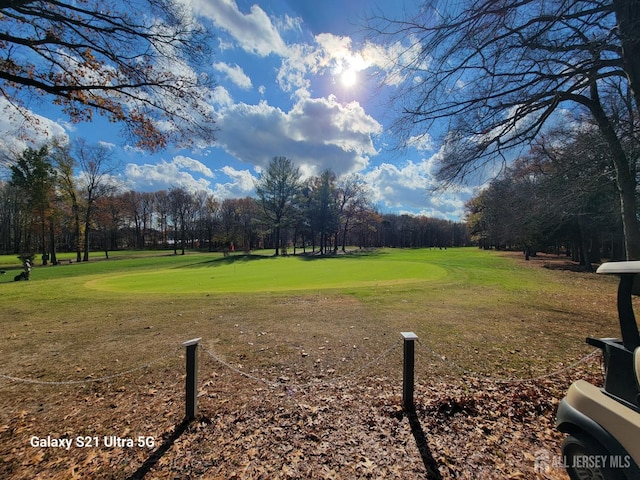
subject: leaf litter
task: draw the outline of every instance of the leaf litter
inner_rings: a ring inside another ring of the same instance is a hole
[[[414,415],[403,413],[400,381],[373,368],[363,372],[356,378],[340,378],[315,385],[312,381],[299,387],[258,382],[205,360],[198,398],[199,416],[181,430],[184,404],[182,389],[184,377],[178,366],[161,368],[136,377],[125,386],[124,379],[60,388],[54,393],[49,386],[37,387],[29,398],[27,385],[11,384],[10,388],[27,400],[20,411],[12,404],[0,427],[0,477],[18,479],[37,478],[58,479],[77,478],[230,479],[362,479],[375,478],[408,479],[440,478],[445,479],[567,479],[565,471],[558,467],[535,468],[539,455],[559,459],[562,436],[554,427],[556,406],[573,379],[584,378],[596,383],[602,380],[597,357],[592,357],[574,368],[536,381],[503,383],[467,376],[434,375],[426,381],[416,383]],[[154,448],[76,448],[66,450],[32,447],[28,441],[32,435],[62,437],[118,435],[123,437],[152,436]]]

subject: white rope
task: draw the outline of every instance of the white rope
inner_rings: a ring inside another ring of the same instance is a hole
[[[460,366],[454,362],[445,360],[446,357],[440,355],[428,346],[419,340],[418,342],[421,346],[432,355],[444,363],[449,365],[461,371],[466,375],[482,381],[499,384],[516,383],[529,383],[556,376],[560,374],[573,369],[580,364],[585,362],[601,352],[597,349],[569,365],[561,369],[535,377],[516,379],[494,378],[484,374],[479,374],[466,369]]]
[[[16,382],[31,384],[46,385],[71,385],[88,383],[113,380],[112,379],[128,375],[137,371],[148,368],[152,365],[161,361],[175,354],[175,350],[170,353],[152,361],[126,371],[107,376],[96,378],[86,378],[82,380],[52,381],[44,381],[26,378],[22,378],[3,374],[0,374],[0,378]]]
[[[335,377],[328,381],[315,382],[311,382],[304,384],[292,384],[280,381],[276,382],[259,377],[248,373],[226,362],[214,353],[203,347],[202,348],[212,359],[231,370],[240,375],[253,380],[267,385],[272,388],[283,388],[290,392],[294,392],[297,390],[302,390],[313,387],[326,387],[348,378],[355,376],[375,364],[379,363],[381,359],[387,356],[390,352],[399,347],[399,343],[388,349],[372,360],[351,372],[341,376]]]

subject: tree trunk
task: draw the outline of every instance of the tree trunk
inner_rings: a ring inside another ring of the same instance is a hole
[[[345,221],[344,229],[343,227],[342,242],[342,249],[343,253],[346,252],[346,246],[347,234],[349,221],[347,218]]]
[[[640,35],[639,31],[640,19],[640,3],[636,0],[612,0],[617,20],[622,47],[622,58],[625,71],[635,100],[638,113],[640,113]],[[626,254],[627,260],[633,260],[640,259],[640,230],[636,213],[635,183],[635,169],[629,168],[628,160],[617,152],[614,152],[614,157],[622,210]]]
[[[592,101],[589,105],[590,110],[596,121],[600,130],[609,146],[616,173],[616,182],[619,194],[625,243],[626,260],[640,260],[640,226],[637,216],[635,165],[631,163],[621,144],[619,139],[600,103],[597,87],[594,82],[591,87],[591,97]]]
[[[186,231],[184,221],[183,219],[181,226],[181,255],[185,255],[185,249]]]
[[[50,224],[49,222],[50,230],[49,234],[50,236],[50,260],[52,265],[56,265],[58,264],[55,244],[55,227],[53,219],[50,219]]]
[[[42,259],[43,265],[47,265],[48,261],[48,257],[46,249],[46,229],[45,208],[43,204],[40,212],[41,218],[41,247]]]
[[[602,259],[601,252],[602,242],[599,231],[592,232],[591,240],[591,244],[590,257],[593,263],[601,263]]]
[[[173,241],[174,249],[174,255],[177,255],[177,251],[178,235],[178,231],[177,224],[174,224],[174,236]]]
[[[591,251],[591,247],[590,243],[591,235],[588,228],[585,225],[582,217],[579,217],[578,224],[579,222],[580,238],[580,245],[582,254],[581,257],[581,263],[584,267],[586,271],[591,272],[593,271],[592,262],[590,253]]]
[[[279,256],[280,250],[280,240],[281,230],[279,224],[276,228],[275,233],[275,256]]]
[[[74,213],[74,222],[75,224],[74,231],[76,254],[76,261],[80,263],[82,259],[81,236],[81,225],[79,213],[79,208],[75,201],[74,197],[74,204],[72,208]]]
[[[636,107],[640,114],[640,3],[636,0],[613,0],[613,6],[615,11],[622,47],[622,58],[625,72],[627,76],[636,103]]]

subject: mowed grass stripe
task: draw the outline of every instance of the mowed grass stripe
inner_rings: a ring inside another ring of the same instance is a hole
[[[277,291],[323,290],[349,287],[354,288],[381,285],[388,285],[439,280],[447,276],[447,270],[443,267],[409,258],[394,260],[374,261],[347,256],[309,260],[305,257],[280,257],[238,256],[177,268],[165,268],[149,271],[113,275],[90,280],[84,285],[90,289],[113,292],[165,293],[181,294],[194,293],[222,293],[226,292],[243,293]]]

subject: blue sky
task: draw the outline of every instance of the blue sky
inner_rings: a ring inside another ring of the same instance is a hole
[[[465,201],[472,195],[472,189],[460,189],[455,192],[430,193],[428,188],[434,185],[432,175],[439,148],[430,132],[412,148],[400,152],[390,149],[396,143],[389,135],[389,124],[396,117],[387,100],[396,87],[399,72],[392,70],[393,59],[404,50],[402,45],[385,45],[366,40],[362,28],[365,17],[379,13],[398,18],[417,11],[420,2],[416,0],[374,2],[365,0],[190,0],[193,15],[214,32],[213,56],[208,66],[215,74],[216,86],[211,98],[219,129],[216,143],[187,151],[170,148],[152,155],[123,142],[118,127],[98,117],[94,122],[71,125],[63,115],[45,103],[27,105],[40,119],[40,136],[43,128],[51,134],[83,138],[92,143],[101,142],[110,146],[122,164],[123,171],[119,178],[126,188],[142,191],[154,191],[179,185],[194,190],[210,190],[220,199],[253,195],[254,181],[273,156],[287,156],[297,164],[305,176],[317,174],[328,167],[339,175],[359,175],[368,186],[371,199],[382,212],[409,213],[462,221]],[[0,121],[0,148],[16,147],[15,124],[6,113]],[[29,126],[19,125],[22,130],[30,131]]]

